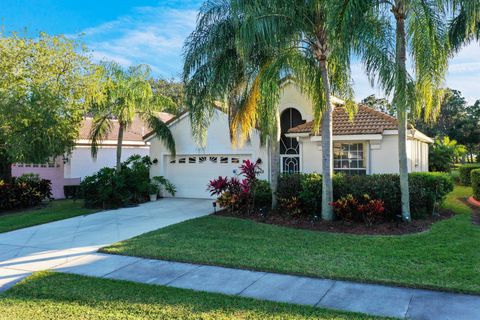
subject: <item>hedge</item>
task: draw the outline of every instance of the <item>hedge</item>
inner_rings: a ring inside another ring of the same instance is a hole
[[[465,186],[469,186],[471,185],[471,181],[470,179],[471,175],[471,171],[476,169],[480,169],[480,164],[467,164],[459,167],[459,176],[460,184],[464,185]]]
[[[374,175],[354,175],[350,176],[342,175],[333,175],[334,202],[335,201],[350,194],[357,198],[361,198],[366,194],[373,199],[383,200],[387,217],[393,219],[401,213],[401,199],[399,175],[395,174],[376,174]],[[306,215],[319,215],[321,210],[321,176],[317,174],[297,174],[280,176],[277,195],[280,205],[285,204],[282,209],[287,210],[295,210]],[[413,173],[409,174],[410,194],[410,206],[413,219],[433,213],[435,204],[443,201],[446,195],[452,191],[454,186],[452,178],[447,173]]]
[[[480,169],[476,169],[471,171],[471,185],[473,189],[473,195],[476,200],[480,200]]]

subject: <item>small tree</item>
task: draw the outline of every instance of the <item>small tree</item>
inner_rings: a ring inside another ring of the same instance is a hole
[[[449,172],[453,164],[462,156],[467,153],[465,146],[457,144],[457,140],[452,140],[446,136],[442,138],[436,138],[435,142],[432,146],[429,151],[429,170],[434,171]]]
[[[121,171],[121,158],[124,132],[133,122],[135,117],[138,117],[145,121],[155,133],[157,137],[161,139],[172,154],[175,155],[175,143],[172,135],[167,125],[159,119],[158,113],[175,104],[171,99],[160,94],[154,95],[152,89],[150,82],[151,81],[150,70],[146,65],[133,66],[125,70],[119,65],[113,62],[102,62],[103,69],[101,81],[102,85],[102,95],[92,103],[92,110],[94,114],[94,119],[90,134],[91,142],[91,152],[93,157],[97,156],[99,143],[105,139],[112,129],[112,121],[118,121],[118,134],[116,160],[116,167],[117,171]]]

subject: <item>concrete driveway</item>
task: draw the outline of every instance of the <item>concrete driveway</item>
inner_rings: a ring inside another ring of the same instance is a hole
[[[0,234],[0,291],[7,289],[23,278],[36,271],[58,268],[65,264],[84,257],[104,246],[173,224],[210,214],[212,210],[212,200],[168,198],[153,202],[146,203],[137,207],[118,209],[54,222]]]

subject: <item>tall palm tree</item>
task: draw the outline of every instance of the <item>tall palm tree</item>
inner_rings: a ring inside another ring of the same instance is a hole
[[[216,106],[220,105],[228,112],[232,144],[240,145],[249,135],[246,129],[240,136],[240,142],[237,138],[239,126],[252,128],[256,126],[260,128],[262,145],[268,142],[271,152],[271,174],[272,190],[276,190],[277,173],[279,166],[279,156],[275,141],[279,140],[278,125],[278,90],[268,90],[265,86],[260,97],[259,92],[259,75],[269,59],[267,52],[260,50],[253,50],[249,52],[240,52],[237,46],[239,38],[238,32],[241,21],[234,13],[229,0],[211,0],[204,3],[201,8],[196,28],[187,39],[184,49],[185,62],[183,76],[185,84],[185,100],[190,116],[194,136],[200,145],[204,145],[208,127]],[[280,85],[279,77],[276,81],[272,81],[272,86]],[[273,193],[272,207],[276,205],[275,193]]]
[[[376,79],[387,95],[393,94],[393,105],[397,113],[399,124],[399,134],[398,145],[402,216],[405,221],[411,221],[410,210],[407,155],[406,147],[407,143],[407,123],[409,115],[415,117],[423,113],[427,120],[432,120],[438,115],[443,94],[442,87],[447,69],[449,52],[446,39],[445,16],[445,1],[437,0],[343,0],[338,2],[341,8],[339,18],[340,29],[353,36],[350,40],[354,43],[355,51],[359,54],[371,79]],[[411,57],[413,71],[409,72],[406,64],[407,56]]]
[[[209,94],[220,86],[233,90],[241,88],[236,96],[241,97],[238,107],[234,110],[232,120],[232,135],[240,134],[240,143],[249,137],[249,133],[256,126],[269,135],[271,155],[273,159],[271,167],[272,190],[275,190],[275,182],[279,169],[279,122],[278,101],[281,90],[281,77],[292,76],[298,85],[313,101],[315,120],[314,130],[318,132],[322,122],[323,160],[323,180],[322,217],[327,220],[333,219],[333,213],[330,204],[333,200],[332,175],[333,171],[332,150],[332,118],[333,106],[330,100],[331,93],[335,93],[348,98],[352,96],[349,74],[349,47],[341,45],[341,40],[330,26],[334,19],[327,9],[334,1],[259,1],[227,0],[221,1],[224,12],[228,12],[228,29],[222,29],[215,19],[207,24],[209,28],[203,29],[205,14],[201,15],[194,38],[187,42],[186,67],[191,79],[200,78],[202,84],[207,73],[212,76],[206,82],[210,84],[205,91]],[[222,77],[236,78],[238,86],[231,85],[228,81],[218,84]],[[196,57],[199,62],[211,62],[191,68],[192,57]],[[219,1],[208,1],[203,7],[211,8]],[[218,44],[224,42],[226,50],[219,52]],[[200,90],[194,89],[195,100]],[[219,68],[211,68],[212,64],[219,64]],[[213,17],[218,18],[218,11],[214,11]],[[221,90],[215,95],[220,96],[225,92]],[[205,40],[218,37],[219,41]],[[226,57],[232,58],[229,63],[225,62]],[[194,84],[195,88],[207,88]],[[350,99],[348,105],[354,107]],[[199,57],[191,53],[200,53]]]
[[[450,6],[449,8],[454,15],[449,27],[449,39],[453,49],[457,51],[466,44],[473,40],[480,40],[480,0],[450,0]]]
[[[92,111],[94,115],[93,121],[90,133],[91,145],[91,152],[94,159],[97,155],[99,143],[105,139],[112,130],[112,122],[118,121],[118,136],[116,156],[116,167],[117,171],[121,171],[121,158],[124,132],[131,126],[135,118],[138,117],[147,123],[151,129],[155,132],[156,136],[161,139],[172,154],[175,154],[175,143],[172,135],[167,125],[158,117],[158,113],[173,104],[170,98],[159,95],[154,95],[150,83],[151,77],[149,68],[143,65],[133,66],[125,70],[121,66],[114,62],[103,62],[102,93],[100,98],[95,100],[92,106]]]

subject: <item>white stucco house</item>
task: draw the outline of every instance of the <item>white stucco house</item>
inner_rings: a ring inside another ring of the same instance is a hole
[[[113,119],[111,131],[106,139],[100,143],[96,159],[91,156],[91,142],[89,135],[93,119],[90,117],[85,117],[80,128],[79,135],[72,152],[61,157],[57,157],[46,163],[37,164],[33,163],[16,163],[12,165],[12,176],[19,176],[25,173],[36,173],[45,179],[51,180],[52,184],[52,194],[55,199],[60,199],[64,198],[64,185],[78,185],[83,178],[93,174],[102,168],[107,167],[114,167],[116,162],[116,153],[118,134],[118,122]],[[136,118],[132,124],[124,133],[124,138],[122,146],[122,162],[133,155],[139,155],[144,156],[149,155],[149,144],[143,141],[143,136],[151,130],[142,120]],[[160,113],[159,116],[163,121],[167,121],[174,117],[167,113]]]
[[[151,176],[163,175],[177,186],[177,197],[211,198],[205,187],[210,180],[219,176],[230,176],[235,175],[241,162],[246,159],[256,160],[260,158],[263,164],[264,174],[260,178],[269,180],[270,164],[268,146],[260,146],[259,132],[253,132],[250,143],[238,149],[232,147],[229,134],[228,115],[217,109],[208,130],[206,148],[199,149],[193,138],[188,112],[168,121],[176,143],[176,156],[172,156],[160,140],[150,133],[144,136],[144,142],[150,144],[150,158],[159,160],[151,169]],[[395,118],[360,104],[358,112],[351,122],[339,99],[335,99],[336,106],[333,117],[334,171],[355,174],[398,173],[398,124]],[[294,83],[289,81],[284,86],[279,108],[281,124],[280,165],[281,172],[322,172],[322,153],[321,136],[312,134],[312,105],[308,98],[303,95]],[[409,172],[428,171],[428,149],[433,140],[417,130],[410,129],[408,133],[407,149]]]

